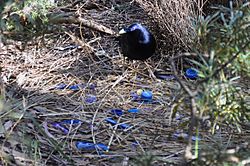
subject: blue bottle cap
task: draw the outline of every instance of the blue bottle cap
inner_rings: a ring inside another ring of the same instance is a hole
[[[153,95],[151,91],[143,91],[141,94],[141,98],[145,100],[152,100]]]
[[[187,69],[185,74],[187,78],[194,79],[196,79],[198,76],[198,71],[195,69],[190,68],[188,69]]]

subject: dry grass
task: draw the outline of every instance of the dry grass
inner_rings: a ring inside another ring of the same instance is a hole
[[[168,49],[175,49],[175,53],[177,48],[181,49],[182,51],[189,48],[193,38],[195,34],[192,24],[192,19],[197,17],[199,13],[199,9],[201,9],[202,4],[197,3],[193,0],[183,0],[179,1],[171,0],[167,1],[163,0],[136,0],[140,5],[151,17],[154,22],[158,27],[157,32],[164,42],[168,42]]]
[[[94,164],[98,166],[100,162],[107,163],[120,164],[126,157],[130,160],[141,153],[150,151],[154,155],[159,157],[166,162],[179,163],[181,158],[183,142],[175,142],[172,136],[175,131],[175,121],[169,126],[171,104],[180,92],[180,88],[175,81],[162,81],[151,78],[148,69],[143,62],[139,63],[126,62],[125,66],[119,50],[117,41],[111,36],[105,35],[87,28],[72,25],[63,27],[80,37],[94,49],[93,54],[83,49],[77,49],[62,51],[55,49],[59,47],[64,47],[70,44],[74,44],[70,37],[62,31],[47,35],[42,39],[35,39],[29,42],[24,50],[19,50],[21,43],[15,43],[2,47],[0,57],[2,64],[2,76],[5,86],[5,95],[7,109],[3,110],[2,123],[5,127],[4,136],[1,147],[2,161],[23,164],[32,164],[39,163],[48,165],[58,163],[69,164],[70,160],[65,157],[69,156],[78,165]],[[112,10],[108,4],[98,6],[103,10],[90,10],[80,14],[87,19],[92,19],[116,31],[122,27],[136,21],[144,22],[143,18],[135,14],[144,11],[135,4],[117,2],[113,4],[117,10]],[[75,146],[75,141],[85,141],[104,144],[110,147],[109,151],[100,156],[94,151],[78,151]],[[154,99],[160,102],[157,104],[142,104],[131,100],[130,93],[139,89],[148,89],[154,93]],[[53,122],[59,122],[65,119],[78,119],[84,122],[79,125],[67,126],[70,132],[66,135],[59,129],[52,126]],[[78,91],[64,90],[57,90],[52,88],[61,83],[71,85],[79,83],[86,84],[86,87]],[[106,123],[105,118],[112,117],[120,122],[127,123],[133,127],[126,131]],[[166,65],[161,58],[156,61],[148,60],[151,71]],[[124,110],[125,114],[120,118],[112,116],[110,109],[119,108]],[[84,102],[88,95],[93,95],[97,96],[97,101],[91,104]],[[126,111],[131,108],[140,108],[140,113],[134,116]],[[96,84],[94,90],[88,87],[92,84]],[[136,148],[132,145],[135,141],[139,142]],[[55,149],[57,142],[60,149]],[[10,154],[14,158],[7,158]]]
[[[62,51],[55,48],[74,44],[70,37],[62,31],[47,34],[44,38],[31,40],[23,51],[19,50],[20,42],[1,47],[0,57],[2,70],[1,76],[5,85],[1,84],[1,92],[5,99],[5,109],[1,109],[0,127],[5,128],[1,132],[1,144],[0,155],[2,163],[7,162],[17,165],[72,165],[71,160],[77,165],[126,165],[126,160],[130,161],[141,153],[149,152],[158,158],[153,165],[179,165],[183,159],[183,150],[186,144],[184,140],[175,140],[172,135],[177,131],[186,131],[189,118],[186,108],[179,107],[182,120],[173,120],[170,124],[171,114],[174,106],[173,102],[181,98],[183,93],[175,80],[157,80],[151,77],[150,70],[163,69],[168,71],[169,65],[163,58],[153,58],[148,61],[149,67],[141,62],[135,63],[131,62],[124,64],[117,42],[113,37],[86,28],[73,25],[62,25],[63,29],[73,33],[94,48],[93,53],[89,53],[83,49],[77,49]],[[152,22],[146,16],[150,13],[160,30],[151,29],[162,34],[158,38],[161,43],[169,42],[169,46],[176,45],[175,49],[183,46],[188,48],[189,38],[193,31],[190,25],[190,17],[195,15],[194,6],[189,0],[180,2],[174,1],[159,2],[138,0],[134,3],[119,0],[110,2],[98,4],[98,8],[83,10],[85,4],[80,3],[73,9],[87,19],[92,19],[116,31],[123,26],[138,21],[150,26]],[[100,156],[96,151],[78,151],[75,146],[75,141],[85,141],[106,144],[111,149]],[[142,104],[131,100],[130,93],[139,89],[147,89],[152,91],[157,104]],[[66,119],[78,119],[83,122],[78,125],[65,125],[69,130],[69,134],[64,134],[61,130],[53,126],[53,122],[60,122]],[[60,83],[71,85],[79,83],[87,85],[78,91],[53,89]],[[112,116],[121,123],[127,123],[132,127],[127,130],[120,129],[107,123],[105,119]],[[233,133],[220,133],[224,136],[220,140],[223,145],[229,135],[232,143],[238,136]],[[123,109],[125,113],[120,117],[113,116],[110,111],[113,107]],[[200,136],[204,144],[212,139],[206,131],[201,131]],[[170,50],[163,45],[159,45],[158,55],[163,55]],[[89,94],[97,97],[97,101],[91,104],[85,101]],[[126,111],[131,108],[140,108],[140,113],[133,115]],[[133,147],[134,141],[139,144]],[[95,85],[94,89],[89,85]]]
[[[197,43],[192,43],[194,38],[196,37],[196,32],[193,25],[194,25],[195,18],[199,16],[211,14],[212,12],[211,6],[215,7],[221,5],[228,6],[229,2],[226,0],[217,1],[211,0],[178,0],[180,1],[172,0],[135,0],[146,12],[150,16],[151,20],[155,27],[155,32],[160,40],[159,44],[161,48],[164,48],[164,56],[175,56],[176,53],[180,51],[187,51]],[[242,4],[243,0],[233,1],[233,3],[236,7],[236,5]]]

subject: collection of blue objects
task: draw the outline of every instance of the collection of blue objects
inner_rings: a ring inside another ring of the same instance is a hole
[[[117,126],[117,128],[119,128],[123,130],[127,130],[133,126],[130,125],[125,123],[121,123],[114,119],[117,117],[121,117],[124,113],[124,110],[120,109],[111,109],[110,112],[114,117],[109,117],[105,119],[105,121],[113,126]],[[107,146],[101,143],[97,143],[95,144],[90,142],[84,141],[78,141],[74,144],[78,150],[95,150],[98,152],[105,151],[109,150]],[[143,90],[139,92],[141,93],[131,92],[132,101],[136,101],[137,100],[145,102],[152,102],[153,100],[153,94],[151,91],[147,90]],[[59,123],[52,123],[52,126],[57,129],[62,131],[64,134],[68,134],[69,130],[65,127],[65,124],[75,125],[79,125],[83,122],[77,119],[72,119],[70,120],[63,120]],[[80,88],[86,88],[86,85],[82,84],[78,84],[69,86],[65,84],[60,84],[54,89],[66,89],[66,88],[74,91],[76,90],[80,90]],[[188,69],[186,72],[186,77],[193,79],[197,78],[197,74],[198,72],[194,69]],[[177,132],[173,134],[173,138],[178,139],[186,139],[188,138],[188,134],[184,133],[179,133]],[[85,99],[85,102],[90,104],[96,102],[97,100],[96,96],[92,95],[87,95]],[[132,108],[127,110],[128,113],[135,114],[139,113],[141,111],[137,108]],[[201,139],[197,137],[192,136],[192,140],[194,141],[198,140],[199,142]],[[95,85],[94,87],[92,84],[91,89],[94,89]]]
[[[83,141],[78,141],[74,144],[78,150],[96,150],[98,153],[102,151],[106,151],[109,149],[108,148],[105,144],[99,143],[94,144],[94,143]],[[153,93],[148,90],[144,90],[139,93],[133,92],[131,93],[132,101],[136,101],[137,100],[145,102],[152,102],[153,100]],[[65,127],[64,128],[64,124],[77,125],[83,123],[79,120],[75,119],[70,119],[72,120],[64,120],[59,123],[52,123],[52,126],[57,129],[61,130],[64,134],[68,134],[69,130]],[[55,89],[68,89],[73,91],[77,91],[79,90],[88,87],[84,84],[78,84],[72,85],[60,84],[55,87]],[[126,130],[132,127],[131,125],[124,123],[118,123],[118,121],[111,117],[105,119],[106,122],[114,126],[117,125],[118,128]],[[185,76],[190,79],[196,79],[198,76],[198,71],[194,69],[190,68],[185,71]],[[184,133],[179,133],[177,132],[173,134],[173,138],[178,139],[188,139],[188,134]],[[97,100],[96,96],[92,95],[86,95],[85,102],[90,104],[96,102]],[[111,109],[111,114],[119,117],[123,115],[124,111],[120,109]],[[132,109],[128,109],[128,113],[134,114],[139,113],[140,110],[136,108],[130,108]],[[193,136],[192,135],[192,140],[194,141],[198,140],[199,142],[201,139],[197,137]],[[93,90],[94,90],[95,86],[94,84],[90,84],[89,88]],[[133,144],[133,148],[135,145],[137,146],[138,144]]]
[[[122,109],[111,109],[110,112],[114,117],[109,117],[105,119],[105,121],[113,126],[117,125],[118,128],[123,129],[128,129],[132,127],[131,125],[124,123],[117,123],[119,122],[113,118],[117,117],[123,116],[124,112]],[[75,144],[77,149],[82,150],[93,150],[104,151],[109,150],[107,146],[101,143],[94,144],[94,143],[83,141],[77,141]],[[59,123],[52,123],[52,126],[57,129],[62,131],[64,134],[68,134],[69,130],[65,127],[65,124],[76,125],[80,124],[83,122],[81,121],[76,119],[72,119],[70,120],[63,120]],[[87,87],[83,84],[78,84],[69,86],[65,84],[58,84],[55,89],[69,89],[74,91],[76,90],[80,90],[80,88],[84,88]],[[137,93],[136,96],[137,100],[139,98],[144,101],[151,101],[153,97],[153,93],[150,91],[143,91],[140,95],[140,97]],[[87,103],[93,103],[97,101],[96,96],[92,95],[87,95],[85,99],[86,104]],[[139,109],[135,108],[128,109],[128,113],[133,113],[131,114],[139,113]]]
[[[139,23],[135,23],[126,28],[123,29],[119,32],[120,36],[120,43],[123,55],[133,60],[143,60],[147,59],[153,55],[155,51],[156,47],[156,41],[152,33],[148,31],[148,29]],[[117,119],[123,115],[124,111],[120,109],[111,109],[110,114],[111,112],[112,116],[105,119],[106,122],[123,130],[129,130],[132,126],[128,124],[124,123],[120,123]],[[84,141],[75,141],[75,147],[79,150],[96,150],[97,152],[109,150],[108,146],[102,143],[95,143]],[[153,104],[158,102],[153,99],[153,93],[148,90],[143,90],[139,92],[131,92],[132,101],[137,101],[142,102],[146,104],[148,103]],[[70,125],[81,125],[83,121],[76,119],[68,119],[60,121],[59,123],[55,122],[51,124],[54,128],[60,130],[65,134],[69,134],[69,129],[65,126]],[[96,84],[77,84],[69,85],[62,83],[52,89],[63,90],[65,89],[73,91],[77,91],[88,88],[95,91]],[[185,77],[193,80],[197,79],[198,75],[198,71],[193,68],[188,68],[185,72]],[[153,74],[155,74],[156,78],[164,80],[170,80],[175,79],[175,76],[173,75],[157,72]],[[97,96],[89,94],[85,96],[84,102],[88,104],[94,104],[97,100]],[[77,45],[69,45],[65,47],[57,47],[54,49],[62,51],[77,49],[81,47]],[[173,134],[173,138],[178,139],[187,139],[189,134],[177,132]],[[127,110],[128,113],[135,115],[141,111],[137,108],[132,108]],[[140,144],[136,141],[130,145],[134,148]],[[192,136],[192,140],[194,141],[198,140],[199,142],[201,139],[197,137]],[[134,43],[128,42],[130,41],[135,41]],[[137,49],[134,49],[135,44]],[[137,37],[140,36],[140,38]]]

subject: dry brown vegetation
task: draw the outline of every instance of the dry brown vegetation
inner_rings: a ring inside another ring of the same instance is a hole
[[[158,38],[158,50],[155,57],[147,61],[148,66],[141,62],[128,62],[124,64],[115,35],[106,34],[79,24],[61,24],[61,29],[45,35],[34,38],[26,42],[20,42],[8,40],[0,44],[1,78],[1,93],[3,97],[5,106],[1,107],[0,130],[1,149],[0,150],[1,164],[30,165],[131,165],[132,161],[142,153],[147,152],[157,158],[152,165],[179,165],[183,163],[183,157],[186,140],[182,138],[177,139],[172,136],[177,132],[186,133],[189,121],[189,114],[186,107],[181,105],[178,111],[180,119],[171,119],[175,106],[174,102],[178,100],[182,101],[183,92],[176,80],[163,80],[155,79],[152,73],[156,70],[163,70],[171,73],[168,58],[174,56],[179,52],[187,51],[192,41],[192,36],[196,35],[191,25],[191,18],[202,13],[203,2],[190,0],[149,1],[145,0],[126,1],[122,0],[102,1],[95,0],[93,1],[74,1],[65,1],[65,5],[59,9],[64,12],[69,11],[80,17],[94,22],[116,32],[123,26],[136,22],[140,22],[149,27]],[[201,147],[216,145],[219,140],[221,147],[234,146],[240,140],[249,140],[249,132],[241,135],[224,131],[220,131],[216,138],[210,135],[208,130],[204,128],[199,133]],[[157,104],[142,104],[131,100],[131,92],[135,92],[139,89],[147,89],[153,92]],[[101,156],[95,150],[89,151],[76,150],[75,141],[86,141],[96,143],[102,143],[108,146],[110,150],[103,152]],[[67,119],[77,119],[83,122],[78,125],[64,125],[69,129],[69,133],[65,134],[59,128],[55,128],[52,124]],[[84,84],[85,86],[77,91],[55,89],[55,86],[62,83],[69,85]],[[127,130],[120,129],[117,125],[113,126],[104,120],[111,116],[120,123],[126,123],[132,127]],[[112,115],[110,110],[114,108],[123,109],[125,113],[120,117]],[[80,45],[85,47],[66,50],[59,50],[69,45],[79,44],[78,40],[82,40]],[[90,104],[85,101],[90,94],[96,96],[97,100]],[[126,111],[131,108],[139,108],[140,112],[134,116]],[[186,84],[195,84],[195,80],[190,82]],[[180,76],[184,75],[180,68]]]
[[[192,40],[192,36],[194,36],[194,30],[192,26],[192,18],[195,18],[199,14],[199,10],[201,5],[197,3],[192,0],[174,1],[170,0],[171,1],[167,1],[161,0],[162,1],[153,0],[149,1],[145,0],[136,0],[140,5],[147,13],[151,18],[151,19],[157,26],[157,32],[161,38],[164,42],[159,44],[167,44],[167,50],[172,49],[178,49],[182,49],[181,51],[185,50],[185,49],[189,48],[190,44]]]

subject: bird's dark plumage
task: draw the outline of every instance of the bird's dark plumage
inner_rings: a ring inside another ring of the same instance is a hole
[[[138,23],[136,23],[131,25],[127,28],[122,29],[119,33],[120,34],[120,38],[119,39],[123,55],[128,58],[134,60],[145,60],[152,56],[154,54],[156,47],[156,41],[153,35],[147,29],[147,28]]]

